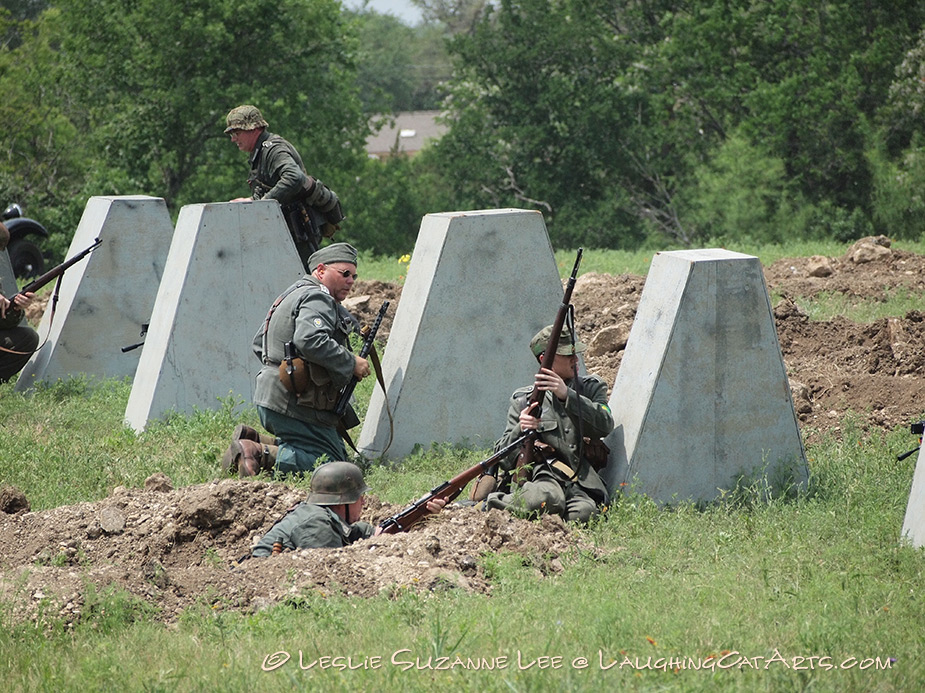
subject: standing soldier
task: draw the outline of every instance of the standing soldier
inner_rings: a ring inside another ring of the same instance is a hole
[[[225,131],[240,150],[251,153],[248,183],[252,190],[252,198],[237,198],[232,201],[274,199],[278,201],[304,266],[312,253],[319,249],[322,237],[332,238],[344,217],[337,195],[320,181],[307,174],[300,155],[288,140],[267,131],[268,124],[258,109],[251,105],[241,105],[227,113]]]
[[[310,273],[289,287],[274,303],[254,339],[254,352],[264,365],[257,374],[254,401],[263,427],[275,437],[263,436],[254,429],[241,425],[236,428],[222,462],[223,468],[242,477],[255,475],[261,471],[302,474],[311,471],[322,456],[329,460],[344,460],[347,453],[338,428],[349,429],[360,422],[350,405],[341,420],[333,411],[340,391],[352,378],[362,379],[370,373],[369,361],[349,351],[349,337],[358,323],[341,304],[350,291],[357,277],[357,250],[347,243],[333,243],[314,253],[309,260]],[[299,392],[291,391],[294,384],[281,377],[280,364],[285,361],[287,343],[292,357],[303,359],[307,375]]]

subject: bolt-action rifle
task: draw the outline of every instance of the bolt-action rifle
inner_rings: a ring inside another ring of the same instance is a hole
[[[370,353],[374,346],[374,339],[389,306],[389,301],[385,301],[379,311],[376,319],[372,327],[367,326],[362,331],[364,342],[358,355],[362,358],[366,358]],[[334,412],[338,417],[343,416],[346,411],[350,399],[359,381],[360,380],[354,375],[349,382],[340,392],[334,408]]]
[[[380,522],[381,533],[392,534],[408,530],[411,526],[418,522],[428,513],[427,504],[433,499],[442,499],[449,503],[457,497],[470,481],[491,469],[526,440],[535,437],[535,431],[527,431],[514,441],[496,452],[491,456],[459,474],[451,479],[442,483],[398,513]]]
[[[558,310],[546,348],[540,365],[540,369],[551,369],[558,347],[560,336],[570,309],[570,303],[572,294],[576,281],[583,250],[579,248],[577,252],[577,257],[571,274],[566,286],[562,302]],[[532,438],[524,442],[522,449],[517,458],[513,479],[518,485],[522,485],[526,481],[527,471],[534,463],[534,441]],[[535,404],[531,412],[532,416],[540,417],[544,392],[535,385],[528,399],[528,407]]]
[[[70,259],[48,271],[24,286],[17,294],[9,298],[10,304],[7,309],[6,316],[0,319],[0,329],[10,329],[17,326],[23,318],[23,310],[15,305],[15,298],[20,295],[35,292],[57,278],[61,277],[66,270],[81,260],[102,243],[101,238],[96,238],[93,244]]]

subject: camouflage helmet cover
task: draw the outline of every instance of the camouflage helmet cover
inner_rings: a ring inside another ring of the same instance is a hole
[[[310,492],[306,501],[319,505],[336,505],[353,503],[369,490],[365,482],[361,469],[353,463],[342,461],[332,461],[324,464],[317,468],[312,476],[310,484]]]
[[[241,105],[231,110],[226,117],[226,127],[223,133],[227,134],[234,130],[253,130],[259,128],[266,128],[268,124],[258,109],[252,105]]]
[[[567,329],[563,327],[558,343],[558,347],[556,353],[560,355],[576,355],[584,352],[588,348],[585,344],[576,338],[574,346],[571,341],[571,335]],[[553,325],[549,325],[537,333],[532,339],[530,343],[530,347],[533,354],[537,357],[544,353],[548,345],[553,329]]]

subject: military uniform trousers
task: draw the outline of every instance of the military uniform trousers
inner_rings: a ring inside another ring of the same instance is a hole
[[[491,493],[486,501],[489,508],[507,509],[529,513],[548,514],[559,514],[563,519],[585,523],[598,512],[597,502],[577,483],[564,480],[558,473],[547,466],[541,465],[536,468],[530,481],[525,482],[523,486],[510,493]]]
[[[314,470],[323,455],[327,461],[347,460],[347,454],[344,442],[335,427],[302,421],[282,414],[262,406],[256,406],[262,426],[281,441],[277,453],[274,474],[278,475],[295,474],[304,475]]]

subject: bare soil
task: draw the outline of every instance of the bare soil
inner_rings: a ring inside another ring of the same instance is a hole
[[[577,550],[589,550],[580,533],[553,517],[532,523],[495,510],[486,513],[455,505],[404,534],[382,536],[342,549],[303,550],[265,559],[247,559],[252,544],[303,497],[301,493],[280,482],[221,480],[174,490],[170,478],[158,473],[140,489],[117,488],[102,501],[30,512],[28,499],[15,487],[0,488],[0,600],[14,605],[17,619],[37,619],[44,613],[74,624],[85,613],[86,583],[125,590],[156,608],[159,619],[169,623],[191,605],[252,611],[311,592],[367,596],[396,593],[408,589],[426,591],[455,590],[490,593],[492,586],[479,561],[485,551],[515,551],[542,576],[557,573]],[[914,310],[903,316],[858,325],[843,318],[810,323],[799,304],[822,292],[839,293],[857,301],[883,300],[898,289],[925,293],[925,257],[891,248],[887,238],[860,239],[842,258],[786,258],[764,269],[769,292],[785,297],[773,307],[777,330],[798,416],[806,440],[837,430],[844,415],[851,410],[871,433],[910,425],[922,415],[925,396],[925,312]],[[614,380],[645,281],[643,276],[589,274],[579,277],[573,296],[582,340],[589,344],[586,366],[612,384]],[[362,323],[371,323],[383,299],[393,302],[379,335],[386,340],[402,288],[392,284],[360,281],[346,303]],[[400,510],[371,497],[363,513],[373,523]]]

